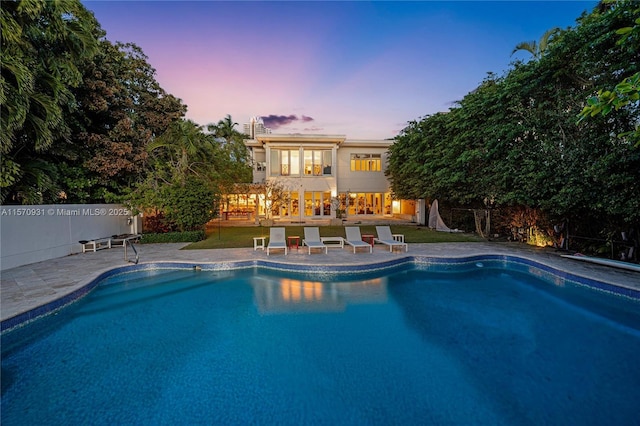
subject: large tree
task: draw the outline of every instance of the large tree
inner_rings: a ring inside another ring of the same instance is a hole
[[[210,133],[206,133],[203,127],[190,120],[175,120],[164,133],[156,137],[148,144],[147,149],[151,155],[149,163],[149,173],[147,178],[121,199],[135,209],[153,210],[163,213],[166,228],[195,229],[203,226],[205,222],[214,216],[216,211],[214,207],[222,194],[230,189],[232,184],[249,181],[251,175],[246,148],[242,142],[242,135],[233,129],[231,117],[227,116],[226,120],[221,120],[219,126],[209,126]],[[189,211],[184,209],[186,200],[199,200],[190,203]]]
[[[638,225],[640,218],[640,150],[634,149],[632,140],[615,136],[634,130],[640,120],[637,102],[630,102],[617,113],[576,124],[576,116],[582,109],[586,98],[600,87],[613,87],[623,75],[634,76],[639,66],[640,37],[632,37],[620,45],[617,29],[632,27],[637,17],[636,6],[629,2],[620,2],[613,7],[598,9],[581,17],[576,27],[558,32],[537,61],[517,62],[501,77],[491,75],[475,90],[464,97],[448,113],[429,116],[408,125],[391,148],[388,171],[394,193],[403,197],[441,198],[468,207],[482,207],[485,199],[494,200],[503,211],[513,208],[534,210],[555,219],[568,218],[590,233]]]
[[[616,74],[622,74],[625,78],[612,88],[601,89],[587,100],[587,104],[580,113],[580,121],[599,115],[606,116],[615,110],[635,110],[637,118],[640,105],[640,72],[630,73],[633,71],[623,70],[615,70]],[[620,28],[616,32],[621,38],[616,43],[620,46],[628,46],[633,50],[629,53],[633,56],[633,51],[640,43],[640,7],[636,7],[630,14],[634,19],[630,25]],[[635,129],[620,133],[619,137],[628,138],[634,143],[636,148],[640,148],[640,120],[635,120]],[[603,3],[608,11],[615,3],[610,0]]]
[[[211,170],[211,161],[215,155],[216,144],[212,136],[204,133],[203,127],[190,120],[175,120],[168,128],[165,133],[156,137],[147,147],[149,152],[156,152],[156,162],[166,162],[169,166],[170,175],[166,176],[167,180],[183,182],[189,174],[203,179]]]
[[[80,63],[93,57],[98,45],[99,27],[92,14],[76,0],[48,1],[44,0],[22,1],[3,1],[0,10],[1,37],[0,64],[0,124],[2,128],[0,135],[0,202],[42,202],[44,191],[55,189],[52,166],[39,156],[50,149],[56,140],[68,138],[71,134],[68,124],[64,119],[64,111],[75,102],[71,89],[81,83]]]
[[[224,139],[226,141],[230,141],[236,138],[240,133],[234,129],[239,123],[233,121],[232,117],[228,114],[224,119],[219,120],[217,124],[211,124],[207,127],[216,137]]]
[[[250,161],[244,141],[248,136],[234,129],[239,124],[234,122],[230,114],[217,122],[217,124],[209,124],[208,129],[215,137],[220,144],[222,154],[216,158],[217,168],[219,172],[218,176],[222,191],[230,191],[236,183],[246,183],[251,181],[252,177],[252,168],[249,162]]]
[[[170,124],[183,116],[186,110],[181,101],[163,90],[155,79],[155,70],[147,63],[147,58],[139,47],[133,44],[113,44],[103,39],[98,54],[83,66],[83,84],[74,91],[79,107],[67,117],[73,128],[72,141],[59,150],[58,162],[68,164],[85,177],[79,179],[63,174],[64,183],[63,188],[70,200],[79,201],[99,201],[108,193],[121,193],[123,189],[145,179],[148,162],[147,146],[155,136],[165,133]],[[90,193],[78,192],[73,186],[78,186],[83,179],[93,181]]]

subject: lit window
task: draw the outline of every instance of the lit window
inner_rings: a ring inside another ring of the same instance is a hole
[[[350,160],[351,171],[356,171],[379,172],[382,170],[381,165],[381,154],[351,154],[351,162]]]
[[[332,171],[332,154],[330,150],[304,150],[304,174],[308,176],[316,176],[331,175]]]
[[[300,175],[299,150],[281,150],[273,149],[271,152],[271,176],[281,176]]]

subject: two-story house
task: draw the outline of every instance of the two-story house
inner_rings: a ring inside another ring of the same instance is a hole
[[[258,184],[274,180],[287,192],[287,201],[273,210],[271,216],[279,220],[304,221],[310,219],[329,219],[341,214],[351,219],[359,217],[387,217],[394,216],[410,219],[415,213],[415,201],[393,200],[385,174],[387,150],[394,140],[351,140],[342,135],[276,134],[256,134],[253,139],[245,140],[253,165],[253,182]],[[224,208],[230,211],[255,212],[260,216],[264,216],[269,205],[261,194],[234,194],[228,196]]]

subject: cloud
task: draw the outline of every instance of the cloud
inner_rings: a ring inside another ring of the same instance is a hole
[[[305,122],[310,122],[315,120],[311,117],[302,115],[300,118],[296,115],[278,115],[273,114],[261,117],[266,128],[277,129],[281,127],[286,126],[298,121]]]
[[[308,127],[303,129],[303,131],[308,132],[318,132],[324,130],[324,128],[315,126],[311,126],[313,127]]]

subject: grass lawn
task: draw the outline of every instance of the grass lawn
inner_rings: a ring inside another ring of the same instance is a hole
[[[209,229],[207,239],[202,241],[190,244],[185,249],[244,248],[253,247],[253,237],[262,236],[269,237],[269,227],[256,226],[258,227],[223,227]],[[407,225],[391,225],[392,233],[405,234],[405,242],[410,243],[468,242],[484,241],[480,238],[472,234],[438,232],[427,228]],[[324,237],[333,236],[345,236],[344,226],[320,226],[320,235]],[[303,226],[286,226],[286,236],[304,236]],[[361,234],[371,234],[376,235],[375,225],[360,225]]]

